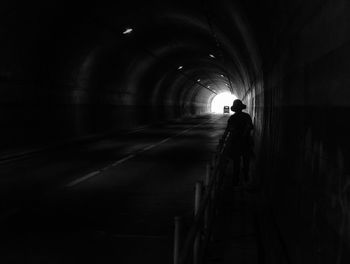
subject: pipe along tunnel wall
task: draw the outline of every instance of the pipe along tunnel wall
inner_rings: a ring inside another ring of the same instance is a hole
[[[137,2],[108,4],[103,1],[96,6],[84,3],[66,5],[64,1],[38,2],[15,4],[5,0],[2,19],[0,51],[1,105],[0,117],[2,136],[0,145],[4,148],[50,142],[61,139],[106,132],[114,129],[131,128],[168,119],[207,112],[213,92],[232,91],[247,104],[254,121],[256,149],[255,183],[261,186],[267,206],[273,215],[284,250],[272,243],[266,255],[271,263],[281,263],[273,252],[279,251],[292,263],[345,263],[348,259],[350,212],[348,205],[349,162],[349,88],[349,3],[343,0],[327,1],[279,1],[275,0],[251,1],[204,1],[204,7],[198,2],[147,1],[138,5],[138,12],[130,8]],[[124,28],[131,25],[136,28],[130,35],[122,35]]]

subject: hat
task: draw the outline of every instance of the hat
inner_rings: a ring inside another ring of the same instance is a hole
[[[236,112],[240,110],[242,110],[246,108],[246,105],[242,103],[242,101],[238,99],[237,99],[233,101],[233,105],[231,106],[231,110],[234,112]]]

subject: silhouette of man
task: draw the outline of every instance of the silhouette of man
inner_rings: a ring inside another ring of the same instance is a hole
[[[228,137],[226,141],[226,146],[224,150],[224,154],[233,160],[233,181],[234,185],[238,181],[242,183],[249,181],[249,169],[250,157],[252,153],[252,147],[253,143],[251,135],[251,132],[253,128],[252,120],[249,114],[241,111],[247,107],[245,106],[240,99],[235,99],[231,108],[231,110],[236,113],[229,117],[227,126],[222,139],[224,141],[228,134]],[[244,180],[240,180],[241,159],[243,164],[243,172]]]

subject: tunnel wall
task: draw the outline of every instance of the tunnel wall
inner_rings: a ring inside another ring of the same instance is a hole
[[[283,5],[276,2],[269,22],[271,31],[266,34],[270,47],[264,46],[264,68],[265,84],[263,148],[261,154],[260,170],[262,174],[261,182],[270,207],[274,228],[278,242],[270,244],[266,253],[270,263],[349,263],[350,225],[349,186],[350,181],[349,170],[349,141],[350,129],[348,123],[350,112],[350,79],[350,38],[350,5],[348,1],[332,1],[287,1]],[[268,239],[271,234],[264,234]]]
[[[190,115],[202,114],[207,110],[206,106],[207,94],[193,88],[193,83],[186,83],[173,86],[173,92],[169,87],[178,81],[178,76],[174,72],[173,68],[146,51],[129,44],[138,42],[133,39],[120,38],[121,33],[100,23],[80,10],[81,6],[73,6],[67,9],[57,1],[56,5],[49,7],[42,3],[17,6],[11,10],[4,9],[5,14],[7,10],[10,15],[4,15],[1,35],[4,40],[0,45],[0,53],[2,57],[0,64],[0,115],[1,131],[0,146],[3,150],[25,146],[44,144],[69,139],[101,134],[123,129],[131,129],[136,127]],[[182,89],[195,90],[195,97],[191,93],[183,98],[169,97]],[[167,83],[161,83],[157,91],[157,81],[148,79],[159,79],[172,69]],[[65,12],[65,20],[60,16]],[[156,67],[163,71],[156,72]],[[75,8],[81,11],[76,12]]]
[[[200,9],[197,2],[157,1],[137,2],[132,1],[111,3],[103,0],[96,4],[80,1],[72,3],[64,1],[21,1],[15,2],[5,0],[3,6],[2,26],[0,34],[4,41],[0,43],[0,54],[2,58],[0,62],[1,107],[0,120],[2,127],[0,142],[1,148],[48,143],[65,139],[107,133],[114,130],[131,128],[180,117],[205,113],[209,110],[208,106],[210,95],[228,90],[229,85],[249,101],[255,96],[256,77],[259,66],[254,42],[235,2],[226,0],[219,3],[212,1],[204,1]],[[129,35],[122,34],[127,26],[132,26],[135,30]],[[249,102],[250,112],[255,111],[254,105]],[[183,70],[179,70],[179,65],[184,65]],[[210,92],[209,86],[217,91]],[[203,80],[199,86],[197,79]],[[136,2],[139,8],[133,9]],[[211,53],[215,54],[214,58],[210,57]]]

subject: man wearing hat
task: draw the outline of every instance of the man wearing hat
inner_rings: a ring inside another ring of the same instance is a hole
[[[244,180],[240,180],[240,183],[249,181],[249,169],[250,157],[252,153],[252,142],[251,132],[253,128],[252,120],[249,114],[241,111],[247,107],[240,99],[235,99],[231,108],[231,110],[236,113],[229,118],[227,126],[222,139],[222,143],[228,134],[226,145],[224,152],[224,154],[233,160],[233,183],[237,182],[240,178],[239,176],[242,160],[243,166],[243,172]]]

